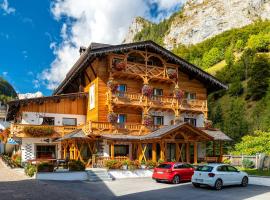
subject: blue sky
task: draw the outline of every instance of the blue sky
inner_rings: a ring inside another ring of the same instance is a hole
[[[87,46],[93,41],[107,43],[120,43],[122,40],[132,20],[136,16],[142,16],[154,21],[159,21],[169,16],[173,11],[177,10],[183,1],[178,0],[102,0],[98,1],[90,0],[57,0],[53,1],[47,0],[0,0],[0,75],[9,81],[19,93],[32,93],[40,91],[45,95],[50,95],[52,91],[64,77],[66,73],[79,56],[78,49],[81,45]],[[109,36],[108,31],[111,33]]]

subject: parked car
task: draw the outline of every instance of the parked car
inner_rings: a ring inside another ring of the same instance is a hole
[[[207,185],[214,188],[218,190],[222,189],[223,186],[234,185],[241,185],[245,187],[248,185],[248,181],[249,181],[247,173],[240,171],[234,167],[230,165],[224,164],[209,164],[202,166],[198,166],[193,175],[191,180],[194,187],[199,187],[202,185]]]
[[[194,172],[194,169],[192,165],[184,163],[170,162],[166,162],[159,165],[159,166],[155,168],[153,173],[152,178],[158,182],[167,181],[165,182],[170,182],[174,184],[179,184],[181,180],[182,181],[190,181],[192,176]]]

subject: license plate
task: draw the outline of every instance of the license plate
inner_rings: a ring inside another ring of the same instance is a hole
[[[163,174],[163,172],[156,172],[159,174]]]
[[[203,182],[203,179],[194,179],[198,182]]]

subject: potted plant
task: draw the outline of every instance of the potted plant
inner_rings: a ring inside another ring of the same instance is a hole
[[[129,161],[130,160],[126,160],[122,161],[122,168],[123,170],[127,170],[128,169]]]
[[[149,169],[154,169],[156,167],[157,163],[151,160],[150,160],[146,162],[146,167]]]
[[[151,116],[147,115],[145,116],[144,117],[143,122],[145,123],[143,123],[146,127],[150,127],[153,123],[153,120]]]
[[[153,93],[153,91],[152,87],[147,84],[143,85],[142,89],[142,93],[144,96],[151,97]]]
[[[141,162],[141,167],[142,169],[146,169],[146,162],[147,161],[143,160]]]
[[[182,90],[178,89],[176,89],[175,92],[175,96],[180,102],[182,100],[184,96],[184,92]]]
[[[44,127],[30,126],[26,126],[28,127],[24,127],[23,132],[27,134],[26,135],[34,137],[45,137],[50,136],[55,132],[53,128],[51,127]]]
[[[112,112],[110,112],[107,117],[108,121],[109,122],[114,124],[117,123],[118,117],[116,113]]]

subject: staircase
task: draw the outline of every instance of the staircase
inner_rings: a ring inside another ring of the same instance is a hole
[[[112,181],[113,179],[108,173],[106,169],[98,168],[94,168],[92,169],[86,170],[88,178],[89,183],[90,182],[107,181]]]

